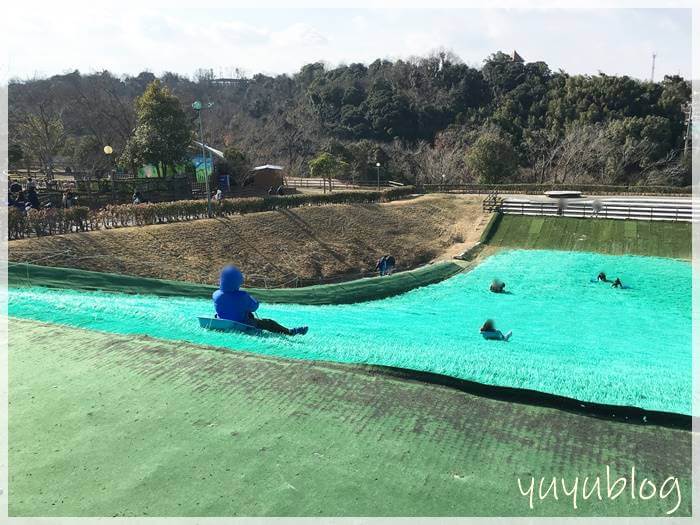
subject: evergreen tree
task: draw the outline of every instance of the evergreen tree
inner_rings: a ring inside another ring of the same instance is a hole
[[[122,153],[121,162],[135,169],[144,164],[153,164],[158,171],[159,176],[163,176],[162,170],[188,160],[188,151],[193,139],[193,124],[183,110],[177,97],[172,94],[168,88],[163,86],[159,80],[154,80],[147,87],[143,94],[135,102],[137,124]]]

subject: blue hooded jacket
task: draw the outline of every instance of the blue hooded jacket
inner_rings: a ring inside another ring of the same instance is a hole
[[[227,266],[221,271],[220,278],[220,288],[213,293],[212,297],[214,302],[216,313],[219,318],[246,324],[249,324],[249,314],[257,310],[260,304],[249,294],[239,289],[242,284],[244,279],[242,274],[239,269],[233,266]]]

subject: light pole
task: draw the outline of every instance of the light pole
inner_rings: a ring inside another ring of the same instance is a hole
[[[204,141],[202,121],[201,113],[203,106],[201,102],[198,100],[192,103],[192,108],[197,112],[198,116],[200,140],[204,165],[205,183],[205,189],[207,197],[207,215],[210,219],[212,216],[211,201],[211,196],[209,178]],[[206,107],[211,108],[214,104],[210,102]]]
[[[689,147],[691,136],[692,110],[692,104],[690,102],[682,106],[682,110],[686,118],[685,125],[686,123],[686,129],[684,139],[683,159],[685,159],[687,155]]]
[[[105,145],[103,149],[105,154],[109,160],[110,172],[110,176],[111,196],[112,204],[115,204],[115,195],[114,178],[113,159],[112,161],[113,148],[109,145]]]
[[[376,162],[377,174],[377,189],[380,190],[380,169],[381,165],[380,162]]]

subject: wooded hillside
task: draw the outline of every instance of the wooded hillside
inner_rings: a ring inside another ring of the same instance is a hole
[[[690,184],[690,160],[682,155],[687,124],[684,109],[691,97],[690,82],[676,75],[655,83],[609,75],[572,76],[562,71],[553,71],[543,62],[523,62],[499,51],[486,59],[480,69],[468,66],[446,51],[421,58],[328,67],[320,63],[309,64],[293,75],[239,77],[222,81],[204,70],[193,79],[166,72],[159,81],[177,96],[188,115],[195,116],[189,105],[196,99],[215,104],[203,114],[206,142],[235,156],[242,155],[249,164],[274,163],[285,165],[289,174],[308,175],[309,161],[324,151],[343,160],[347,178],[376,178],[376,161],[381,163],[381,177],[408,182],[567,182],[613,184]],[[16,170],[30,164],[48,169],[61,162],[76,171],[104,169],[107,161],[101,147],[111,144],[118,159],[136,124],[134,102],[156,78],[152,73],[119,77],[109,72],[82,74],[78,71],[49,78],[10,82],[9,91],[10,131],[10,163]]]

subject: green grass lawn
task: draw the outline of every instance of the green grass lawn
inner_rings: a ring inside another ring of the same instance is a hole
[[[628,491],[613,501],[592,499],[579,502],[575,511],[570,497],[535,499],[532,511],[518,489],[518,477],[527,485],[532,477],[604,477],[607,464],[616,475],[628,475],[634,465],[638,481],[647,476],[659,485],[668,475],[680,478],[682,501],[674,516],[690,515],[690,431],[618,423],[552,409],[499,401],[436,385],[394,378],[373,368],[277,359],[141,337],[113,335],[11,318],[9,336],[9,507],[11,516],[415,516],[662,515],[676,504],[673,498],[632,499]]]
[[[691,223],[687,222],[648,221],[557,217],[543,217],[512,215],[503,215],[490,233],[488,243],[495,246],[531,249],[549,249],[587,251],[620,255],[625,254],[690,259],[692,254],[691,242],[692,232]]]

